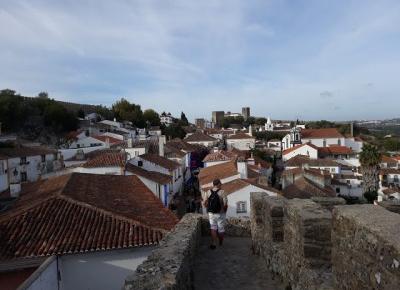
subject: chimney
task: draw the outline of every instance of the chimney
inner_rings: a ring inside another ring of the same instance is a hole
[[[246,161],[243,159],[238,159],[237,162],[237,169],[240,174],[240,178],[243,179],[247,179],[248,177],[248,169]]]
[[[128,148],[132,148],[133,146],[133,138],[131,137],[129,137],[127,141],[127,146]]]
[[[350,133],[351,137],[354,137],[354,125],[352,121],[350,124]]]
[[[253,136],[252,129],[252,125],[249,125],[249,135],[252,136]]]
[[[160,135],[158,141],[159,139],[159,155],[164,157],[165,153],[164,150],[164,146],[166,143],[166,136],[164,135]]]
[[[110,148],[110,139],[107,137],[105,140],[105,148]]]
[[[219,148],[217,147],[213,147],[213,153],[215,153],[219,151]]]
[[[113,120],[115,123],[117,121],[115,117]]]

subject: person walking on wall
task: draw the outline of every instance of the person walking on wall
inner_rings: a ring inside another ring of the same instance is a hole
[[[211,242],[210,249],[215,249],[218,242],[221,247],[224,239],[225,214],[227,210],[227,199],[221,187],[221,182],[218,178],[213,181],[213,188],[207,192],[206,197],[204,201],[204,205],[207,209],[209,219],[211,234],[212,241]]]

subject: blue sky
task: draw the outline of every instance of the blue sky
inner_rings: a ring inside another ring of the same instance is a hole
[[[41,91],[48,91],[52,97],[66,101],[110,105],[121,96],[146,108],[169,111],[175,115],[183,111],[192,119],[198,117],[210,118],[212,110],[240,111],[242,106],[250,106],[254,115],[285,119],[326,119],[333,120],[366,119],[399,117],[400,91],[400,1],[336,0],[249,1],[221,0],[212,1],[166,0],[119,1],[93,0],[68,1],[0,0],[0,88],[12,88],[25,95],[35,95]]]

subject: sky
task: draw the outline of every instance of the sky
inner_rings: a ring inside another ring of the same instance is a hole
[[[122,97],[141,105],[143,109],[152,108],[160,112],[167,111],[178,117],[183,110],[190,119],[203,117],[210,119],[212,110],[239,112],[243,106],[250,106],[253,116],[269,116],[273,119],[334,120],[377,119],[399,117],[400,93],[400,1],[302,0],[240,0],[210,0],[206,1],[190,0],[112,0],[53,1],[49,0],[0,0],[0,89],[11,88],[23,95],[34,96],[46,90],[52,98],[66,101],[110,106]]]

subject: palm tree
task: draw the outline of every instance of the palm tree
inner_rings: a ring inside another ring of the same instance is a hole
[[[379,167],[381,156],[376,146],[369,144],[364,144],[360,155],[361,171],[363,175],[363,187],[364,193],[377,193],[379,186]]]

